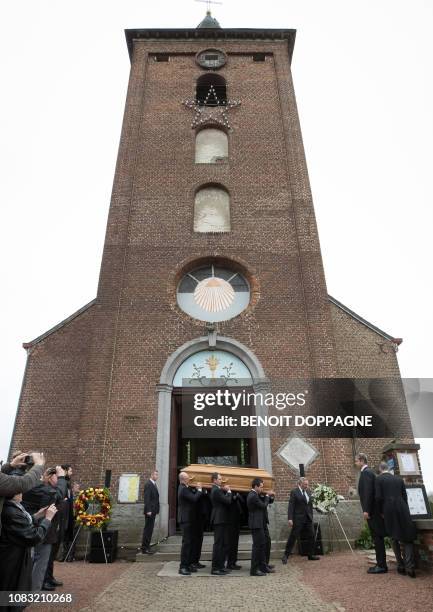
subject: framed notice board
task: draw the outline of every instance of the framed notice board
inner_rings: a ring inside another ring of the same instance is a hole
[[[430,518],[432,517],[430,505],[427,497],[426,490],[424,485],[406,485],[406,488],[408,500],[408,504],[411,516],[413,519],[422,518]]]
[[[138,500],[140,477],[138,474],[122,474],[119,479],[119,483],[118,500],[119,503],[136,503]]]

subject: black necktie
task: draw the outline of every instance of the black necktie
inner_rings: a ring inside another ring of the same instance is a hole
[[[307,504],[308,504],[308,500],[307,495],[305,490],[303,490],[303,495]]]

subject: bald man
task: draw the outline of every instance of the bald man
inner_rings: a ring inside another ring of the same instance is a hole
[[[189,475],[185,472],[180,472],[179,477],[178,500],[178,519],[182,532],[182,541],[180,565],[179,570],[179,574],[184,575],[191,575],[192,571],[197,572],[196,568],[192,567],[193,559],[192,560],[193,550],[194,534],[195,506],[202,494],[202,490],[201,483],[196,483],[193,490],[188,486],[189,480]]]

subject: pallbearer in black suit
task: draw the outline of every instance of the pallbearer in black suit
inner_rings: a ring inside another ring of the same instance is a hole
[[[237,564],[239,538],[242,510],[241,504],[242,500],[240,493],[233,492],[232,495],[232,502],[228,509],[227,541],[227,548],[225,553],[226,563],[226,568],[233,570],[240,570],[241,566]]]
[[[253,543],[252,547],[250,576],[266,576],[267,572],[266,556],[265,529],[267,508],[269,501],[268,494],[261,498],[263,491],[263,480],[259,478],[254,478],[251,484],[252,488],[247,497],[248,519],[248,525],[251,530]]]
[[[208,522],[210,502],[208,498],[207,490],[203,488],[202,494],[195,505],[195,516],[193,534],[193,543],[191,561],[191,566],[192,570],[205,568],[206,566],[200,562],[205,524]],[[191,490],[195,491],[195,487]]]
[[[288,511],[288,521],[291,532],[287,541],[285,552],[282,558],[282,563],[286,564],[289,556],[292,552],[296,540],[301,537],[306,546],[309,560],[319,560],[319,557],[314,555],[314,540],[313,517],[312,492],[308,487],[309,483],[307,478],[301,477],[298,481],[298,486],[290,492]]]
[[[379,467],[380,475],[376,478],[375,485],[376,504],[380,513],[383,514],[386,534],[392,538],[392,544],[394,552],[398,565],[397,569],[400,574],[406,574],[415,579],[414,562],[414,551],[413,542],[416,538],[416,528],[411,518],[407,500],[407,493],[403,479],[388,472],[388,463],[382,462]],[[402,555],[401,544],[404,548],[404,559]]]
[[[267,506],[265,513],[264,535],[265,537],[265,551],[266,569],[266,573],[275,573],[275,566],[270,564],[271,540],[268,527],[269,523],[268,510]],[[269,491],[267,495],[269,496],[268,506],[274,502],[275,496],[274,491]],[[260,498],[265,501],[266,495],[262,493],[260,496]]]
[[[150,547],[156,517],[159,513],[160,509],[159,502],[159,492],[157,486],[158,472],[155,468],[152,472],[149,479],[145,484],[144,489],[144,507],[145,523],[142,538],[141,552],[144,554],[153,554]]]
[[[189,477],[187,473],[181,472],[179,475],[178,502],[178,519],[182,532],[182,542],[179,574],[186,575],[191,575],[191,571],[196,572],[196,568],[192,566],[192,562],[194,539],[194,529],[196,517],[196,505],[202,494],[202,490],[201,483],[197,483],[193,489],[188,487]]]
[[[361,471],[358,486],[358,491],[364,518],[367,522],[373,538],[374,545],[376,556],[376,566],[372,567],[367,570],[369,574],[379,574],[387,572],[386,554],[384,541],[385,529],[383,519],[380,514],[375,498],[375,487],[376,475],[373,470],[368,467],[368,463],[367,456],[362,453],[358,453],[355,458],[355,466]]]
[[[232,501],[232,494],[229,485],[222,486],[222,478],[220,473],[213,473],[211,479],[213,484],[210,496],[212,505],[211,522],[214,532],[214,541],[212,559],[212,574],[223,576],[232,570],[224,568],[225,558],[225,551],[227,551],[229,514],[228,509]]]

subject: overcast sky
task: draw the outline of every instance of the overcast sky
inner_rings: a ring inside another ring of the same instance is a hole
[[[277,1],[228,0],[212,10],[223,27],[296,28],[297,34],[292,66],[329,293],[371,322],[403,341],[398,354],[403,377],[432,377],[432,250],[433,36],[433,3],[429,0],[291,0]],[[38,336],[95,297],[129,72],[129,62],[123,29],[195,27],[204,16],[206,5],[190,0],[161,2],[92,0],[20,0],[0,3],[0,57],[1,75],[0,120],[0,165],[2,294],[1,341],[1,401],[0,458],[6,458],[25,364],[25,352],[20,345]],[[422,440],[422,463],[428,489],[433,490],[433,443]]]

